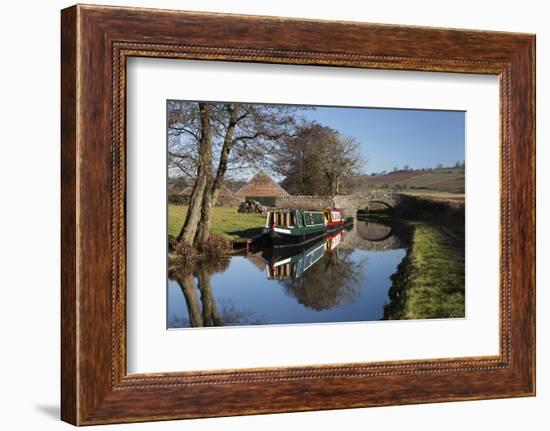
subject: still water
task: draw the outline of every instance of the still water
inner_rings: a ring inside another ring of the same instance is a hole
[[[352,230],[338,232],[304,247],[282,250],[269,248],[251,256],[234,256],[212,265],[204,265],[196,269],[192,274],[172,273],[168,283],[167,328],[181,328],[215,326],[368,321],[382,319],[384,314],[384,305],[389,303],[388,291],[392,284],[391,277],[406,254],[407,236],[403,225],[389,225],[371,221],[356,221]]]

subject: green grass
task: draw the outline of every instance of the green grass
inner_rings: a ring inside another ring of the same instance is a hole
[[[398,272],[392,276],[393,285],[389,292],[393,302],[387,307],[385,318],[396,319],[465,318],[465,287],[464,242],[460,235],[461,230],[459,226],[444,226],[418,221],[411,222],[414,228],[411,245],[405,258],[398,268]]]
[[[366,216],[370,219],[391,222],[404,222],[409,228],[410,243],[405,257],[398,267],[397,272],[391,276],[392,284],[389,293],[391,301],[385,306],[384,319],[392,320],[407,319],[454,318],[465,317],[465,297],[464,214],[459,211],[450,211],[443,213],[434,213],[420,212],[414,219],[402,220],[393,218],[391,214],[370,213]]]
[[[464,260],[463,250],[457,241],[448,234],[449,230],[444,230],[428,224],[420,224],[415,227],[412,248],[412,269],[409,289],[406,294],[408,298],[404,310],[404,318],[413,319],[439,317],[464,317],[465,304],[464,287],[465,283]]]
[[[250,238],[260,233],[265,224],[266,216],[259,214],[244,214],[238,213],[236,208],[232,207],[215,207],[211,227],[211,232],[221,235],[229,240],[236,240],[244,238]],[[185,219],[187,211],[187,206],[170,204],[168,207],[168,229],[169,235],[176,236],[178,235]]]

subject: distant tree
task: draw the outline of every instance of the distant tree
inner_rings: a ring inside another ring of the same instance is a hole
[[[396,166],[393,167],[393,172],[397,172],[398,171],[398,167]]]
[[[307,124],[303,124],[297,128],[295,135],[284,140],[278,151],[274,165],[274,170],[285,178],[282,183],[283,188],[292,194],[318,194],[320,186],[318,176],[319,178],[318,161],[319,159],[316,144],[323,139],[325,135],[331,133],[331,129],[316,123],[311,123]]]
[[[442,169],[443,167],[443,165],[441,164],[437,164],[436,169]]]
[[[342,135],[333,129],[314,122],[305,124],[298,128],[295,135],[285,140],[278,153],[274,169],[285,178],[282,183],[283,187],[292,194],[318,195],[325,194],[338,195],[344,181],[361,174],[365,163],[361,155],[359,143],[353,138]]]
[[[328,182],[331,195],[339,195],[341,185],[344,179],[352,177],[361,173],[364,163],[361,156],[360,149],[360,145],[354,138],[341,135],[338,133],[326,136],[320,143],[320,167]]]
[[[410,171],[410,169],[409,165],[405,164],[407,165],[404,165],[403,170],[408,171]]]
[[[455,165],[454,166],[455,168],[459,168],[461,166],[461,162],[460,161],[456,161]]]

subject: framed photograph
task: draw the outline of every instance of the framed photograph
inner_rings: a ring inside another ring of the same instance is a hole
[[[535,395],[535,35],[80,5],[62,10],[62,156],[62,420],[82,425],[528,396]]]

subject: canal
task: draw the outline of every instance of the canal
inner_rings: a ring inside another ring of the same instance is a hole
[[[336,232],[317,242],[311,243],[304,247],[285,249],[266,248],[251,256],[232,256],[210,264],[203,264],[191,271],[171,271],[168,283],[167,326],[172,329],[179,328],[219,326],[373,321],[384,318],[384,306],[390,302],[388,291],[392,284],[391,277],[406,254],[409,235],[406,226],[395,222],[391,224],[366,219],[356,222],[351,230]]]

